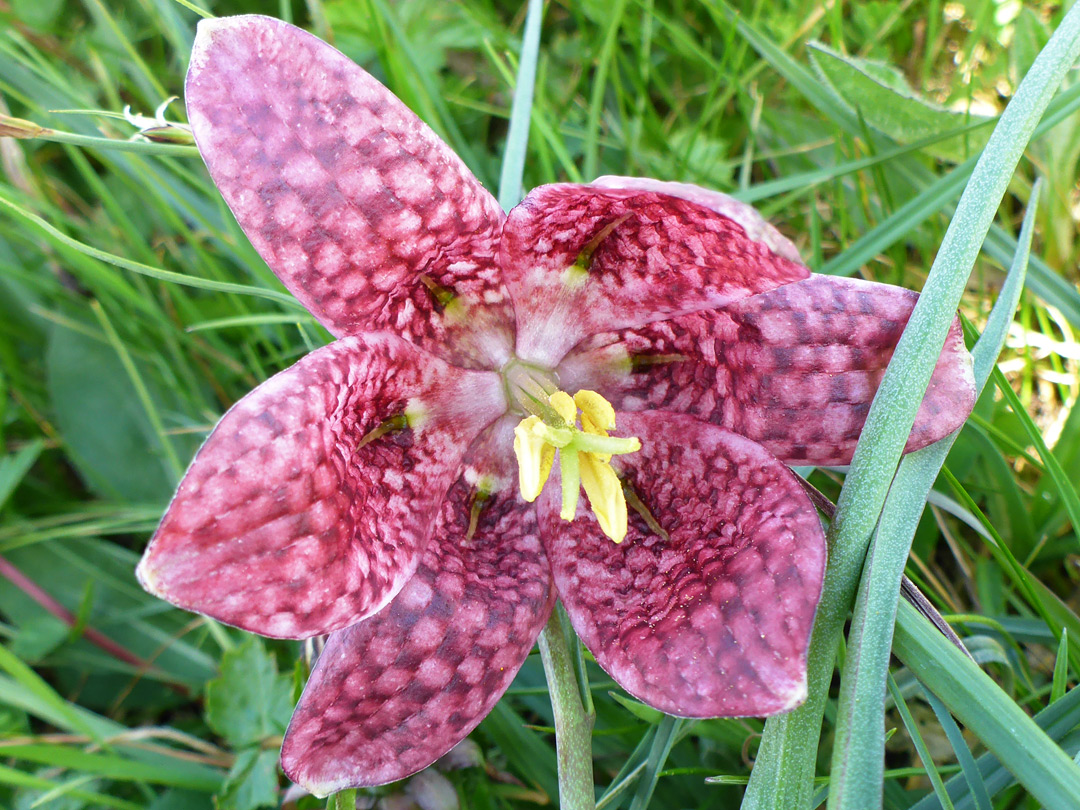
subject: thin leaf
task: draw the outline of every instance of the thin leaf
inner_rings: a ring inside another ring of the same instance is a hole
[[[935,794],[939,799],[946,810],[954,810],[953,806],[917,724],[910,712],[902,693],[891,675],[887,675],[887,685],[889,693],[899,714],[920,759],[924,765]]]
[[[907,437],[970,272],[1016,164],[1066,71],[1070,69],[1080,52],[1080,8],[1071,9],[1026,76],[999,121],[965,189],[924,288],[875,397],[838,503],[837,515],[829,529],[830,560],[814,630],[809,663],[809,697],[803,706],[779,720],[768,720],[758,758],[744,801],[745,808],[783,807],[788,810],[808,805],[824,701],[834,668],[835,653],[870,539]]]
[[[902,602],[899,607],[893,651],[931,691],[948,707],[950,711],[996,755],[1035,799],[1047,807],[1072,807],[1080,793],[1080,767],[1007,695],[981,670],[957,650],[934,628],[910,606]]]
[[[540,41],[540,29],[543,13],[543,0],[529,0],[520,62],[517,75],[510,121],[500,179],[498,197],[500,205],[508,211],[522,199],[522,182],[527,150]]]
[[[853,616],[841,681],[841,693],[837,716],[829,800],[829,808],[867,808],[881,802],[884,759],[884,693],[901,579],[916,530],[929,492],[956,438],[956,433],[932,446],[903,458],[889,492],[865,562]],[[1033,233],[1039,186],[1025,215],[1018,250],[1005,283],[989,317],[984,335],[972,351],[976,392],[981,394],[1003,345],[1023,287]]]
[[[647,810],[661,772],[673,745],[681,730],[684,720],[666,714],[659,724],[650,746],[649,753],[629,810]]]
[[[938,719],[952,747],[975,802],[977,810],[992,810],[988,791],[961,731],[947,709],[932,692],[923,690],[927,700]],[[938,792],[939,798],[947,799],[947,794]]]

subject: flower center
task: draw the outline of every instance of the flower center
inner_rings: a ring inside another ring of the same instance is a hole
[[[558,378],[551,369],[527,363],[514,358],[501,369],[501,373],[509,407],[512,412],[523,415],[537,413],[537,403],[547,404],[549,396],[558,390]]]
[[[558,449],[562,482],[562,505],[560,516],[567,521],[575,518],[581,486],[584,486],[590,505],[602,530],[616,543],[622,542],[627,532],[627,507],[622,485],[610,463],[611,456],[639,451],[642,443],[635,437],[622,438],[609,436],[608,431],[615,428],[615,412],[611,404],[596,392],[583,390],[571,397],[564,392],[557,390],[545,396],[531,396],[520,401],[524,408],[532,413],[515,427],[514,449],[519,465],[519,484],[523,498],[530,503],[538,497],[550,473]]]

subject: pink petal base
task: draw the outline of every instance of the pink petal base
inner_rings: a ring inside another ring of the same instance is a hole
[[[553,366],[581,339],[596,332],[630,327],[692,311],[716,307],[810,275],[804,266],[773,252],[768,245],[749,237],[740,223],[693,199],[634,188],[605,188],[561,184],[538,187],[508,214],[499,250],[506,283],[514,302],[517,326],[516,352],[522,360]],[[586,248],[591,251],[586,269],[570,270]]]
[[[282,749],[282,764],[288,776],[320,796],[351,786],[376,785],[398,780],[425,768],[463,739],[495,705],[528,655],[553,606],[555,596],[545,555],[538,539],[533,506],[520,503],[515,489],[506,489],[485,502],[474,537],[466,539],[472,490],[459,478],[442,509],[435,535],[413,578],[386,609],[366,621],[332,635],[313,672],[287,732]]]
[[[688,717],[767,715],[790,710],[805,698],[807,648],[825,568],[825,540],[816,512],[792,473],[757,444],[692,418],[658,413],[618,415],[620,432],[641,438],[642,451],[617,458],[615,463],[669,537],[660,537],[631,509],[629,534],[620,546],[610,541],[582,506],[571,524],[560,520],[558,490],[549,485],[540,501],[540,529],[551,560],[555,583],[576,631],[602,667],[630,694],[670,714]]]

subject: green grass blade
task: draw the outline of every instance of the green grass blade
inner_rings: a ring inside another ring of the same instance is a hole
[[[600,121],[607,89],[607,77],[613,58],[616,35],[625,15],[627,0],[615,0],[608,22],[600,52],[596,59],[596,69],[592,81],[592,92],[589,105],[589,111],[584,144],[585,155],[583,173],[586,181],[593,181],[599,174],[599,139]]]
[[[961,731],[948,710],[934,694],[924,689],[924,693],[952,747],[975,802],[977,810],[992,810],[988,791],[965,739]],[[946,794],[938,793],[947,802]]]
[[[605,810],[610,807],[615,807],[622,797],[637,780],[645,768],[652,750],[657,726],[649,727],[639,741],[636,747],[596,802],[596,810]]]
[[[903,723],[918,754],[925,767],[933,788],[934,794],[941,802],[944,810],[954,810],[952,803],[917,724],[910,712],[902,693],[891,674],[887,676],[887,687]]]
[[[33,744],[19,745],[0,745],[0,751],[6,757],[89,774],[110,780],[133,781],[172,786],[207,792],[212,792],[220,788],[223,774],[207,767],[176,759],[163,766],[152,765],[108,754],[85,752],[72,747],[59,745]]]
[[[29,774],[21,770],[4,765],[0,765],[0,783],[18,787],[52,791],[65,787],[43,777]],[[63,794],[84,802],[92,803],[97,806],[115,808],[119,810],[144,810],[146,805],[132,802],[92,791],[87,791],[73,787],[69,787],[63,790]]]
[[[66,235],[38,216],[23,209],[13,202],[0,195],[0,205],[18,217],[42,230],[56,242],[91,257],[115,266],[156,279],[199,289],[268,298],[298,308],[302,308],[293,296],[274,290],[268,290],[241,284],[214,281],[152,267],[92,247]]]
[[[1050,699],[1051,703],[1058,701],[1064,696],[1068,679],[1068,655],[1069,651],[1068,632],[1067,628],[1063,628],[1057,651],[1053,673],[1051,695]]]
[[[851,623],[842,677],[833,753],[829,808],[866,808],[881,800],[884,760],[884,694],[901,578],[926,499],[955,440],[956,434],[903,459],[890,489],[866,560]],[[1036,186],[1022,226],[1019,246],[1005,284],[989,317],[984,335],[972,351],[976,391],[981,393],[1000,353],[1024,285],[1040,186]]]
[[[1020,423],[1042,461],[1057,490],[1074,529],[1080,534],[1080,497],[1075,486],[1069,479],[1057,458],[1048,448],[1039,429],[1032,420],[1015,392],[1000,370],[995,369],[993,376],[995,384],[1006,402],[1017,417]]]
[[[10,496],[39,456],[43,448],[43,441],[37,440],[27,444],[15,453],[7,455],[0,459],[0,509],[2,509]]]
[[[500,178],[498,200],[503,209],[508,211],[522,199],[522,180],[527,152],[540,42],[540,31],[543,12],[543,0],[529,0],[521,57],[516,80],[509,127]]]
[[[1067,736],[1080,722],[1080,688],[1074,688],[1061,699],[1035,715],[1033,719],[1036,725],[1044,731],[1050,739],[1061,742],[1064,750]],[[982,781],[991,797],[1016,781],[993,753],[985,753],[976,760]],[[950,778],[946,783],[945,787],[957,810],[974,810],[975,806],[966,777],[962,773]],[[935,794],[931,793],[915,804],[910,810],[942,810],[942,804]],[[1068,751],[1078,750],[1073,748]]]
[[[1071,808],[1080,794],[1080,767],[1010,698],[980,669],[958,650],[905,601],[899,607],[895,636],[894,651],[928,689],[935,693],[954,715],[993,752],[1035,799],[1047,807]]]
[[[778,723],[768,722],[760,754],[744,800],[745,808],[783,807],[787,810],[803,809],[809,802],[824,701],[834,668],[835,654],[870,540],[914,418],[970,272],[1019,158],[1066,71],[1070,69],[1080,52],[1080,8],[1071,9],[1036,60],[997,124],[962,196],[927,281],[874,400],[845,483],[829,533],[830,559],[813,635],[809,665],[809,696],[805,704]]]
[[[665,715],[658,725],[651,744],[645,767],[641,775],[636,792],[630,805],[630,810],[647,810],[650,804],[661,771],[685,721],[683,719]]]

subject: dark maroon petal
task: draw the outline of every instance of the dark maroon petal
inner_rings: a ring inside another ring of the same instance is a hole
[[[343,628],[380,609],[392,598],[412,572],[461,457],[477,433],[506,408],[497,374],[457,369],[390,334],[348,337],[314,352],[257,388],[229,410],[195,457],[137,571],[146,590],[182,607],[267,636],[301,638]],[[410,427],[370,438],[370,431],[399,416],[407,415]]]
[[[766,244],[750,238],[740,223],[692,200],[648,190],[612,189],[570,185],[548,185],[534,190],[511,212],[505,224],[500,252],[506,283],[514,299],[517,322],[517,355],[523,359],[552,367],[582,338],[596,332],[630,327],[692,311],[711,308],[806,277],[809,271],[802,265],[771,251]]]
[[[435,533],[413,577],[385,610],[364,622],[332,635],[312,674],[285,737],[281,761],[288,776],[320,796],[351,786],[382,784],[403,778],[430,765],[465,737],[491,709],[513,679],[547,619],[554,602],[549,567],[537,535],[535,510],[516,496],[516,487],[507,487],[484,502],[473,536],[467,537],[475,489],[461,477],[453,487],[441,511]]]
[[[259,15],[202,20],[193,50],[186,86],[187,107],[195,137],[212,177],[255,248],[299,300],[336,336],[385,328],[459,363],[487,365],[504,363],[512,344],[510,307],[494,260],[503,214],[496,201],[440,139],[380,83],[329,45],[289,24]]]
[[[817,275],[807,280],[741,300],[721,311],[696,313],[641,328],[591,337],[568,356],[557,372],[565,388],[593,386],[622,410],[675,410],[713,422],[760,443],[788,464],[843,465],[849,462],[874,395],[917,298],[915,293],[888,285]],[[975,403],[971,363],[958,322],[954,322],[905,450],[910,452],[930,444],[960,427]]]
[[[686,183],[657,180],[650,178],[615,176],[601,176],[589,184],[594,187],[614,189],[627,189],[656,192],[685,199],[712,210],[735,221],[741,225],[751,239],[762,242],[774,252],[797,263],[803,263],[797,248],[790,240],[785,237],[753,207],[721,192]]]
[[[630,694],[667,713],[689,717],[767,715],[793,709],[806,695],[806,653],[824,571],[826,552],[824,537],[816,512],[792,473],[758,444],[690,417],[663,413],[621,414],[617,417],[620,431],[641,438],[642,451],[613,458],[614,465],[668,536],[657,536],[633,508],[629,513],[629,534],[619,546],[611,542],[583,507],[573,522],[560,521],[558,489],[549,485],[539,502],[540,531],[551,560],[555,584],[578,634],[601,666]]]

